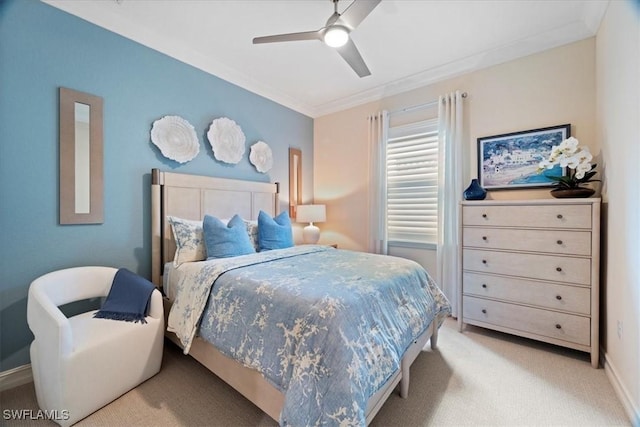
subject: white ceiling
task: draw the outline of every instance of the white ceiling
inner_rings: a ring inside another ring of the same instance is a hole
[[[253,45],[252,37],[320,29],[333,12],[332,0],[42,0],[47,3],[150,47],[311,117],[316,117],[419,87],[447,78],[593,36],[596,32],[609,0],[385,0],[350,34],[373,75],[361,79],[333,49],[318,41],[306,41]],[[352,0],[340,0],[338,8],[341,13],[351,4]]]

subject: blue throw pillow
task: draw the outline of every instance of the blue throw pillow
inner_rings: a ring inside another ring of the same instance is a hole
[[[224,258],[255,253],[255,250],[249,238],[244,221],[236,214],[226,225],[219,219],[209,215],[205,215],[203,222],[203,231],[207,255],[207,259],[218,258]]]
[[[258,242],[260,251],[288,248],[294,246],[291,226],[291,221],[288,212],[284,211],[272,219],[267,213],[260,211],[258,218]]]

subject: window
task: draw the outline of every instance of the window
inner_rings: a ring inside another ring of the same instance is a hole
[[[387,196],[387,234],[389,243],[402,243],[416,245],[431,245],[437,243],[437,220],[438,164],[438,127],[436,118],[408,125],[390,127],[388,132],[386,160]]]

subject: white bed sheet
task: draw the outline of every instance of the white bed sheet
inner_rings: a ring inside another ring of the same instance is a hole
[[[184,273],[179,267],[175,267],[173,262],[168,262],[164,264],[163,287],[163,291],[166,297],[171,301],[175,300],[178,284],[183,277]]]

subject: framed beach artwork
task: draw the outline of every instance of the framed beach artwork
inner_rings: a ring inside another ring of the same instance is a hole
[[[553,146],[559,145],[562,141],[570,136],[570,124],[556,126],[511,133],[500,135],[478,138],[478,175],[481,186],[487,190],[511,189],[553,186],[554,182],[546,176],[565,176],[564,168],[557,166],[542,173],[537,173],[539,162],[549,157]]]

